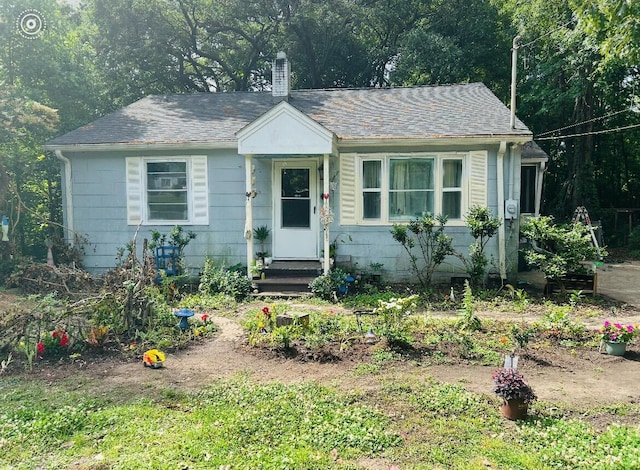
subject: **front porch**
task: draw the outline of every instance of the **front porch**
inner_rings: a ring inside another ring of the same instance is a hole
[[[330,155],[337,155],[335,135],[287,103],[283,101],[268,112],[238,132],[238,153],[245,158],[245,192],[246,200],[244,236],[246,240],[247,276],[252,277],[257,258],[256,252],[268,251],[275,261],[260,283],[271,290],[282,288],[308,291],[308,282],[319,274],[318,269],[320,256],[324,259],[324,273],[329,271],[330,226],[333,221],[333,212],[330,205]],[[265,248],[257,246],[254,236],[255,227],[266,224],[271,230],[271,243]],[[253,200],[259,195],[267,195],[268,200],[260,200],[257,205]],[[304,262],[305,266],[296,265],[295,262]],[[256,174],[257,164],[261,170]]]

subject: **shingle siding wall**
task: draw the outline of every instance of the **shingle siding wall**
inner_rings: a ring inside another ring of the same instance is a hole
[[[93,272],[103,272],[115,266],[117,250],[126,246],[135,234],[137,226],[127,225],[125,170],[125,156],[164,156],[159,154],[98,153],[90,155],[77,155],[72,157],[74,230],[88,239],[85,249],[85,268]],[[210,254],[219,262],[231,265],[245,261],[246,244],[243,237],[245,197],[244,178],[244,159],[232,151],[208,153],[209,205],[210,224],[206,226],[193,226],[182,224],[184,229],[193,231],[198,236],[190,242],[185,251],[185,261],[190,270],[197,271],[203,266],[205,257]],[[144,238],[150,239],[151,230],[157,229],[162,233],[169,233],[173,225],[142,225],[137,236],[139,256]],[[187,154],[204,154],[192,151]],[[178,156],[174,152],[167,156]]]
[[[333,208],[336,216],[331,233],[331,240],[338,240],[337,256],[345,255],[349,257],[356,270],[371,270],[370,266],[371,262],[384,264],[383,271],[386,279],[411,280],[413,276],[408,257],[401,245],[393,239],[390,233],[392,226],[339,225],[340,217],[340,210],[338,202],[338,190],[332,193]],[[488,150],[487,188],[488,198],[488,205],[494,215],[498,215],[497,200],[497,182],[496,171],[497,153],[495,148]],[[457,226],[447,225],[447,233],[453,237],[455,250],[467,256],[470,244],[474,241],[466,226]],[[460,260],[454,257],[448,257],[439,269],[435,279],[447,280],[452,276],[464,272]],[[497,235],[487,244],[487,255],[489,259],[493,258],[497,267],[498,261],[498,239]],[[469,151],[469,148],[440,148],[437,152],[458,151]],[[332,158],[332,164],[337,164]]]
[[[88,237],[85,267],[91,271],[102,272],[114,266],[117,250],[130,242],[138,227],[126,223],[125,153],[110,154],[77,155],[72,159],[75,231]],[[185,249],[185,261],[190,270],[197,272],[204,265],[205,256],[212,256],[216,262],[231,265],[246,262],[246,242],[244,238],[245,208],[246,204],[244,158],[230,151],[209,152],[207,169],[209,184],[209,226],[191,226],[183,224],[184,229],[194,231],[197,236]],[[390,234],[391,226],[376,226],[340,225],[339,186],[331,192],[330,202],[336,216],[331,231],[331,240],[339,239],[338,255],[348,255],[358,270],[369,270],[371,262],[382,263],[385,276],[399,280],[411,279],[412,275],[406,253]],[[272,158],[253,158],[256,196],[253,201],[254,227],[266,225],[273,230],[272,181]],[[497,215],[496,149],[488,149],[488,203],[493,213]],[[453,236],[456,250],[466,255],[473,240],[465,227],[448,225],[447,232]],[[459,259],[449,257],[441,267],[439,276],[444,279],[463,271]],[[143,238],[149,238],[153,228],[168,234],[172,225],[156,226],[141,226],[138,236],[138,246],[140,251]],[[517,253],[517,236],[507,229],[508,254]],[[498,260],[497,235],[488,244],[488,256]],[[339,178],[337,158],[332,158],[330,175],[336,182]],[[439,151],[469,151],[461,147]],[[273,253],[269,237],[267,249]],[[507,259],[507,269],[513,263]],[[256,243],[253,251],[260,251]],[[161,156],[156,153],[143,156]],[[205,154],[192,151],[188,154]]]

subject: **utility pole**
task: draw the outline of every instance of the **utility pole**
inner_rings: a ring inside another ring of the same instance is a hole
[[[517,66],[517,53],[519,45],[520,36],[515,36],[513,40],[512,51],[511,78],[511,103],[510,105],[511,109],[510,128],[515,130],[515,121],[516,99]]]

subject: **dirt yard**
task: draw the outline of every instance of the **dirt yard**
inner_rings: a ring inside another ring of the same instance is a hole
[[[217,379],[242,376],[258,382],[277,381],[288,383],[303,381],[313,381],[343,390],[366,390],[379,387],[390,380],[427,380],[432,377],[441,381],[461,384],[470,391],[492,395],[491,375],[495,367],[472,365],[465,362],[443,365],[426,365],[419,360],[390,363],[374,373],[358,374],[356,369],[361,360],[371,352],[360,351],[356,357],[345,356],[340,360],[324,363],[277,356],[250,349],[245,345],[242,329],[233,316],[212,316],[220,330],[214,338],[167,357],[164,369],[143,368],[141,361],[127,362],[113,358],[106,359],[82,357],[69,364],[38,364],[33,374],[50,384],[73,377],[75,383],[106,393],[149,390],[159,388],[169,388],[178,391],[190,391],[198,389]],[[573,350],[569,348],[535,350],[521,360],[519,366],[541,400],[554,403],[565,403],[584,406],[640,402],[640,338],[629,346],[625,357],[609,356],[597,350]],[[619,308],[607,316],[589,317],[581,320],[592,328],[599,328],[605,319],[616,320],[625,323],[640,323],[640,312],[634,305],[640,305],[640,298],[637,303]],[[6,311],[17,299],[6,293],[0,293],[0,311]],[[514,314],[495,312],[477,312],[480,318],[512,318]],[[533,320],[536,316],[526,314],[519,319]],[[611,269],[622,276],[616,267]],[[637,297],[638,291],[630,289]],[[318,307],[305,306],[308,310]]]

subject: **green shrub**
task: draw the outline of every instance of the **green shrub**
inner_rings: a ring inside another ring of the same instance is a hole
[[[443,262],[447,255],[454,255],[453,238],[445,234],[445,225],[448,217],[442,215],[434,217],[428,214],[412,220],[407,224],[394,224],[391,231],[393,239],[399,242],[408,255],[411,267],[421,288],[425,289],[430,286],[433,274],[438,266]],[[417,245],[419,252],[419,256],[413,252]]]
[[[220,293],[233,297],[236,300],[241,300],[245,298],[250,294],[252,287],[251,282],[246,275],[238,271],[232,271],[227,269],[223,266],[216,266],[211,258],[207,258],[204,267],[200,282],[199,289],[201,293],[212,295]]]
[[[486,270],[489,262],[485,253],[485,249],[488,242],[497,232],[502,222],[499,218],[493,217],[489,208],[480,206],[473,206],[466,216],[466,224],[471,234],[475,240],[469,247],[469,257],[467,258],[461,254],[457,254],[458,258],[463,262],[466,271],[471,278],[471,283],[473,287],[478,287],[484,285]]]
[[[333,270],[314,279],[309,286],[313,294],[327,301],[335,301],[337,298],[337,293],[340,287],[345,284],[345,280],[347,275],[345,271],[339,268],[334,268]]]
[[[593,260],[607,255],[606,249],[598,248],[593,245],[588,227],[581,223],[561,226],[555,224],[552,217],[529,218],[521,227],[522,234],[528,239],[530,246],[523,250],[525,258],[527,262],[543,271],[547,279],[559,280],[568,273],[587,273],[587,269],[581,264],[586,260]]]

